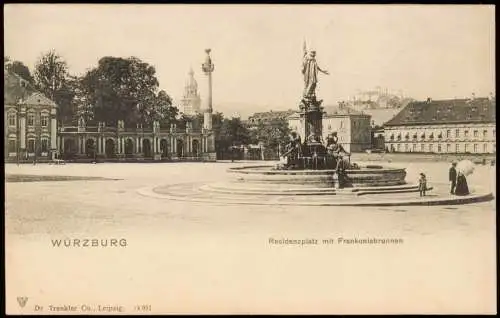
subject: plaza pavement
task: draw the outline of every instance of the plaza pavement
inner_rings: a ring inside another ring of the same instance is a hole
[[[495,201],[460,206],[366,207],[231,206],[162,200],[140,196],[136,189],[183,182],[210,182],[220,180],[226,168],[243,164],[235,163],[71,164],[59,166],[43,165],[5,165],[6,174],[94,176],[121,179],[110,181],[78,181],[6,183],[5,219],[6,223],[6,304],[8,313],[33,313],[36,305],[44,306],[43,313],[49,313],[48,305],[123,305],[127,313],[136,313],[134,305],[151,304],[153,313],[309,313],[496,313]],[[336,239],[341,238],[402,238],[405,243],[396,245],[324,244],[302,246],[270,244],[269,239]],[[127,247],[52,247],[51,239],[93,239],[126,238]],[[426,173],[430,182],[446,182],[448,164],[438,162],[408,163],[408,177],[413,178],[421,171]],[[495,166],[477,166],[474,174],[468,178],[469,184],[489,187],[495,192]],[[26,307],[20,308],[15,298],[22,296],[30,297]]]

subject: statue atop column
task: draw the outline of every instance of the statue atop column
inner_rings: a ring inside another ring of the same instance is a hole
[[[316,96],[315,92],[318,80],[318,72],[325,73],[323,74],[329,75],[329,72],[320,68],[316,60],[316,51],[312,50],[308,52],[305,41],[304,44],[304,52],[302,68],[302,73],[304,77],[304,88],[303,95],[304,99],[309,100],[315,100]]]

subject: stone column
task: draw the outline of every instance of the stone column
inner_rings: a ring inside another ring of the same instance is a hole
[[[23,114],[21,118],[20,116],[20,148],[23,153],[26,148],[26,119]]]
[[[51,149],[53,152],[57,150],[57,122],[55,116],[51,118]]]
[[[83,153],[85,153],[86,155],[87,151],[87,146],[86,148],[87,140],[86,135],[84,135],[83,138],[82,147],[83,145]]]
[[[212,129],[212,110],[213,112],[212,105],[212,73],[214,70],[214,64],[212,63],[210,55],[211,49],[205,49],[206,54],[205,63],[202,64],[202,69],[205,76],[201,77],[203,82],[201,86],[202,92],[202,103],[203,103],[202,107],[204,114],[204,119],[203,128],[210,130]]]

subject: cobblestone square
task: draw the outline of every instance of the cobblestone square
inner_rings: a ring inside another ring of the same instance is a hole
[[[315,207],[230,205],[161,200],[140,195],[136,189],[183,182],[209,182],[221,180],[227,168],[244,164],[232,163],[85,164],[49,165],[6,165],[6,174],[94,177],[114,179],[6,183],[6,259],[7,295],[27,295],[32,309],[34,305],[65,304],[65,300],[86,299],[88,303],[125,304],[151,304],[153,312],[321,312],[349,313],[355,308],[359,313],[446,312],[495,312],[495,216],[495,202],[451,206],[367,207]],[[425,170],[430,182],[446,182],[448,163],[408,163],[408,177]],[[477,165],[475,173],[468,178],[469,185],[480,185],[494,190],[496,167]],[[339,238],[346,242],[356,239],[402,239],[402,244],[339,244]],[[317,240],[319,244],[293,245],[268,243],[274,240]],[[7,299],[7,310],[18,309],[15,298]],[[70,247],[54,246],[54,241],[72,240]],[[75,246],[74,239],[89,240],[89,247]],[[126,246],[109,246],[113,240],[126,240]],[[99,247],[92,247],[92,239],[101,241]],[[322,245],[323,240],[337,243]],[[152,302],[160,296],[162,302]]]

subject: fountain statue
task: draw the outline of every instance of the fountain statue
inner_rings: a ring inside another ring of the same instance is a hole
[[[308,52],[305,42],[304,43],[304,51],[302,67],[304,86],[302,97],[299,104],[299,112],[301,125],[300,136],[293,132],[290,138],[290,141],[286,147],[286,152],[282,155],[281,162],[276,169],[285,170],[302,170],[306,169],[315,170],[334,170],[335,177],[343,186],[348,182],[344,172],[345,170],[354,167],[350,163],[350,155],[338,142],[338,138],[335,132],[328,136],[326,143],[323,141],[322,134],[323,106],[321,106],[322,100],[317,100],[316,95],[316,90],[319,72],[329,76],[329,72],[320,68],[316,60],[316,51],[312,50]]]

